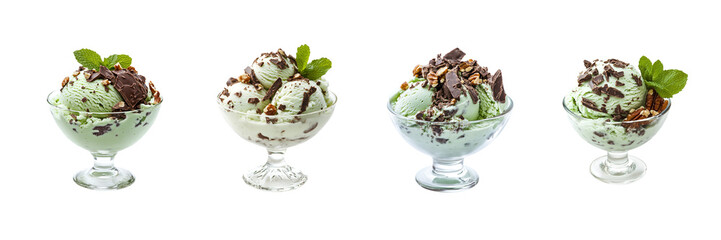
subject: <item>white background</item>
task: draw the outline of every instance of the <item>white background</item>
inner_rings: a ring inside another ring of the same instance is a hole
[[[211,1],[159,3],[125,1],[45,2],[0,3],[0,55],[2,116],[0,120],[0,239],[233,239],[301,237],[305,239],[457,239],[461,237],[495,239],[718,239],[721,210],[719,188],[721,183],[716,96],[719,90],[719,6],[697,4],[691,1],[575,1],[413,2],[371,1],[311,3],[307,2],[257,1],[222,4]],[[408,146],[393,129],[385,106],[387,97],[411,76],[412,67],[457,47],[492,70],[502,69],[507,93],[517,102],[508,126],[492,145],[465,159],[480,175],[480,184],[467,191],[447,194],[424,190],[413,181],[416,171],[431,164],[431,159]],[[291,53],[304,42],[311,46],[311,58],[329,57],[334,65],[326,76],[339,99],[334,117],[314,139],[288,150],[287,160],[310,176],[307,184],[297,190],[282,193],[264,192],[243,184],[242,173],[265,161],[265,150],[239,138],[225,123],[214,101],[229,77],[238,75],[261,53],[282,48]],[[679,68],[690,75],[685,91],[675,96],[673,106],[663,129],[649,143],[630,152],[648,163],[648,175],[634,184],[618,186],[601,183],[588,174],[591,160],[605,153],[584,142],[572,129],[561,106],[561,99],[575,84],[584,59],[617,58],[636,65],[641,55],[662,60],[666,68]],[[92,48],[104,56],[123,53],[133,56],[133,65],[159,88],[165,100],[157,122],[142,140],[117,155],[116,165],[133,171],[138,180],[131,187],[117,191],[92,191],[74,185],[72,174],[93,164],[90,154],[65,138],[53,122],[44,97],[60,86],[60,81],[78,67],[72,52],[81,48]]]

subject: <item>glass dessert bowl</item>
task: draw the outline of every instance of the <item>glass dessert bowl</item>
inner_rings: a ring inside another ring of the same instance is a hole
[[[68,139],[77,145],[89,151],[95,159],[93,167],[75,174],[74,181],[80,186],[91,189],[120,189],[130,185],[136,180],[129,171],[115,167],[113,160],[118,151],[122,150],[134,144],[148,131],[157,117],[162,101],[152,105],[141,105],[139,109],[114,112],[95,112],[77,111],[58,106],[59,98],[59,91],[53,91],[48,96],[47,101],[55,122]]]
[[[239,111],[229,108],[218,97],[217,102],[226,121],[241,138],[266,148],[268,153],[268,158],[265,164],[247,172],[243,176],[244,182],[256,188],[271,191],[285,191],[297,188],[304,184],[307,180],[307,175],[285,163],[284,154],[287,148],[303,143],[317,134],[327,122],[333,113],[338,98],[332,92],[328,92],[328,107],[314,112],[290,115],[267,115]]]
[[[600,181],[619,184],[630,183],[639,179],[646,173],[646,164],[640,159],[636,157],[628,155],[628,151],[636,148],[648,142],[661,128],[668,114],[671,104],[671,100],[667,99],[668,104],[659,114],[638,120],[628,121],[612,121],[603,118],[595,119],[586,118],[568,109],[567,105],[565,97],[562,105],[567,113],[570,121],[577,132],[584,140],[592,145],[606,151],[608,155],[597,158],[591,163],[590,170],[591,174]]]
[[[513,101],[507,96],[504,110],[501,114],[481,120],[467,121],[438,122],[421,120],[406,117],[395,112],[391,103],[392,99],[388,102],[387,107],[390,113],[392,121],[401,135],[411,146],[433,158],[433,165],[422,169],[417,173],[415,178],[417,183],[424,188],[436,191],[453,191],[471,188],[478,183],[479,177],[474,170],[464,165],[464,157],[479,151],[489,144],[501,131],[507,123],[513,108]]]

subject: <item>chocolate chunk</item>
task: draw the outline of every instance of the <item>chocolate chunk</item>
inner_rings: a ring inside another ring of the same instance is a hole
[[[111,81],[115,79],[115,74],[109,70],[109,69],[104,66],[100,66],[99,69],[98,73],[100,74],[99,78],[104,79],[111,80]]]
[[[242,97],[242,93],[240,92],[235,92],[237,93],[233,94],[239,98]]]
[[[460,61],[465,55],[465,53],[458,48],[456,48],[454,49],[443,56],[443,59],[449,60],[453,60]]]
[[[431,125],[432,133],[433,131],[434,135],[441,135],[441,134],[443,130],[440,126],[436,125]]]
[[[306,111],[309,103],[309,99],[312,94],[317,91],[317,88],[315,87],[311,87],[308,91],[304,92],[300,110],[298,113],[299,114],[300,114]]]
[[[86,102],[89,100],[85,97],[84,96],[81,100],[84,104]]]
[[[445,74],[445,82],[443,86],[443,90],[446,95],[446,96],[450,96],[451,98],[458,99],[463,92],[461,88],[461,85],[460,80],[455,70],[456,69],[454,69]]]
[[[594,131],[596,132],[592,132],[599,137],[604,137],[606,134],[602,132]]]
[[[626,68],[629,64],[624,62],[617,59],[609,59],[608,61],[616,67],[621,68]]]
[[[602,83],[606,79],[604,79],[603,75],[599,75],[594,77],[593,77],[591,81],[591,88],[594,88]]]
[[[286,62],[281,59],[281,60],[274,58],[272,58],[268,60],[275,65],[280,69],[285,69],[289,67]]]
[[[607,143],[611,145],[614,145],[614,142],[610,140],[607,142]]]
[[[262,101],[270,100],[276,93],[278,91],[282,84],[282,82],[281,78],[278,78],[272,85],[266,93],[267,94],[263,97]]]
[[[587,68],[591,67],[593,65],[592,62],[591,62],[587,60],[582,61],[584,62],[584,66]]]
[[[244,72],[250,76],[250,82],[248,82],[252,85],[255,85],[257,83],[261,83],[257,79],[253,69],[249,67],[246,67],[244,70]]]
[[[588,108],[598,112],[602,112],[594,102],[586,98],[582,98],[582,105]]]
[[[606,92],[608,95],[620,98],[623,98],[624,96],[624,94],[619,90],[615,88],[611,87],[607,87]]]
[[[248,103],[252,104],[256,104],[260,102],[261,101],[257,98],[249,98],[248,101]]]
[[[315,123],[309,128],[303,131],[303,133],[307,134],[308,133],[312,131],[317,128],[318,124],[318,122]]]
[[[625,86],[625,84],[620,81],[616,81],[615,85],[618,86]]]
[[[148,88],[138,79],[137,75],[132,74],[131,71],[123,70],[116,77],[114,82],[114,86],[123,98],[126,104],[134,108],[136,106],[146,98],[148,93]],[[101,75],[103,74],[101,69]]]
[[[444,144],[450,139],[442,138],[436,138],[435,140],[440,143],[443,144]]]
[[[258,138],[265,140],[269,140],[270,138],[266,136],[261,133],[258,133]]]
[[[112,130],[111,129],[112,124],[106,124],[108,125],[98,126],[97,126],[92,129],[98,132],[93,132],[92,134],[96,136],[100,136],[103,135],[108,132]]]
[[[594,68],[592,72],[590,73],[594,76],[595,76],[599,74],[599,72],[597,68]]]
[[[493,91],[493,96],[494,100],[499,101],[497,102],[505,103],[506,99],[506,94],[503,85],[502,74],[500,69],[498,69],[494,75],[492,77],[490,84]]]
[[[276,108],[279,110],[284,111],[286,109],[286,105],[281,104]]]
[[[227,88],[223,88],[225,89],[221,92],[221,95],[223,95],[227,97],[231,95],[230,94]]]
[[[578,77],[578,80],[579,84],[583,82],[591,80],[592,78],[591,74],[587,73],[584,73]]]
[[[422,120],[424,115],[422,111],[419,112],[415,115],[416,119],[421,120]]]
[[[93,72],[89,78],[85,80],[88,82],[92,82],[96,80],[100,77],[100,73],[98,72]]]
[[[638,76],[634,74],[632,74],[632,77],[635,81],[637,85],[638,86],[642,86],[643,84],[643,83],[642,79]]]
[[[235,83],[239,82],[240,81],[236,78],[232,77],[230,77],[226,83],[227,86],[230,86],[234,84]]]

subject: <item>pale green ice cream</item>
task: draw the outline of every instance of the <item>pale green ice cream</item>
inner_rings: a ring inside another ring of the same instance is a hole
[[[61,103],[69,109],[78,111],[95,112],[111,112],[114,105],[123,100],[120,94],[112,85],[104,86],[101,80],[98,80],[91,82],[86,81],[85,74],[79,73],[77,77],[69,76],[69,81],[61,90],[59,98]]]
[[[257,90],[255,86],[248,84],[239,82],[235,82],[231,85],[226,87],[219,97],[220,102],[227,108],[235,111],[247,113],[260,113],[271,100],[262,101],[262,100],[266,94],[266,89]]]
[[[417,78],[409,81],[409,87],[406,91],[401,91],[399,95],[395,99],[393,105],[395,112],[404,116],[409,117],[416,115],[418,112],[423,111],[429,108],[432,104],[434,91],[431,90],[429,85],[422,86],[424,79]]]
[[[480,110],[480,118],[483,119],[492,117],[497,116],[504,112],[507,107],[507,103],[502,103],[494,100],[492,95],[493,91],[491,89],[489,84],[486,83],[475,86],[479,94]]]
[[[278,110],[278,115],[291,115],[315,112],[327,108],[328,104],[322,91],[318,86],[315,81],[306,79],[301,79],[299,80],[294,80],[284,83],[274,96],[271,102]],[[306,94],[308,94],[308,103],[303,110],[303,100]]]
[[[294,59],[286,55],[280,48],[277,52],[264,53],[252,63],[251,68],[254,72],[255,76],[265,89],[270,88],[273,83],[279,78],[283,81],[285,81],[296,73],[297,67]]]
[[[636,109],[644,105],[647,92],[647,88],[641,79],[641,74],[634,66],[613,60],[609,60],[603,61],[597,60],[588,64],[587,69],[579,75],[579,79],[583,79],[585,75],[588,80],[580,80],[580,85],[572,90],[565,99],[565,103],[568,109],[577,113],[586,118],[611,118],[618,106],[622,112],[627,112],[632,109]],[[616,72],[615,75],[605,73]],[[622,94],[614,94],[612,92],[617,92]],[[602,89],[607,86],[608,90]],[[598,77],[599,81],[595,82]]]

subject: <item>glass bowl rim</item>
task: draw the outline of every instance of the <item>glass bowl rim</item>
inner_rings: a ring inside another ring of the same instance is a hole
[[[466,120],[460,121],[438,122],[433,121],[421,120],[407,117],[400,115],[394,111],[391,105],[391,100],[395,94],[395,92],[387,102],[387,108],[390,113],[395,117],[401,119],[409,121],[413,121],[426,124],[437,125],[445,125],[468,124],[473,124],[490,121],[503,118],[507,116],[513,110],[515,103],[510,96],[506,96],[508,102],[509,102],[508,106],[504,112],[496,116],[488,118],[475,120],[471,121]]]
[[[58,90],[54,90],[49,93],[46,99],[46,101],[51,107],[59,110],[66,111],[82,113],[86,114],[103,115],[112,115],[132,113],[136,113],[139,111],[147,111],[158,107],[164,102],[164,98],[162,96],[160,102],[156,104],[148,105],[146,106],[150,106],[149,108],[141,109],[136,109],[124,111],[112,112],[93,112],[73,110],[68,108],[63,108],[58,106],[54,104],[50,101],[50,97],[54,94],[58,94],[61,92]]]
[[[642,119],[630,121],[608,121],[603,123],[608,124],[615,124],[613,125],[624,124],[633,123],[646,122],[652,120],[658,119],[666,115],[669,110],[670,110],[672,103],[671,99],[667,99],[665,98],[663,99],[668,100],[668,104],[666,108],[660,113],[658,115]],[[565,96],[562,100],[562,104],[565,111],[570,115],[578,119],[583,119],[592,120],[603,119],[601,118],[594,119],[592,118],[588,118],[581,116],[581,115],[571,111],[565,104],[565,99],[569,96]]]
[[[254,113],[242,112],[232,109],[225,107],[221,102],[219,97],[221,93],[216,96],[216,102],[220,108],[229,112],[233,112],[239,114],[247,116],[256,117],[274,117],[279,118],[298,117],[302,117],[311,115],[324,113],[334,109],[337,104],[338,99],[336,94],[330,90],[326,92],[331,96],[333,100],[331,105],[324,109],[312,112],[290,115],[266,115]]]

